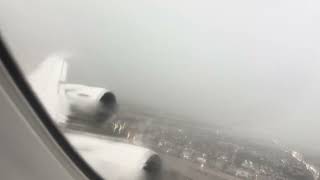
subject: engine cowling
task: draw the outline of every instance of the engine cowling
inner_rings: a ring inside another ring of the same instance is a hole
[[[81,120],[99,123],[103,123],[104,122],[114,115],[117,110],[117,105],[116,96],[110,91],[104,88],[87,86],[83,85],[75,84],[63,84],[61,87],[65,101],[64,102],[66,105],[66,111],[68,118],[76,119]]]
[[[70,143],[77,149],[79,153],[103,178],[113,180],[144,180],[157,179],[161,175],[162,167],[162,161],[159,155],[153,151],[146,148],[112,140],[105,137],[88,134],[84,135],[80,133],[74,132],[70,132],[65,134]]]

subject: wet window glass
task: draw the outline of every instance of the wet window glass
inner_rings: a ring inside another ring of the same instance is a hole
[[[320,34],[320,4],[317,0],[299,1],[262,1],[244,0],[210,1],[204,0],[126,1],[41,1],[19,2],[14,0],[0,3],[0,26],[1,34],[7,43],[35,93],[53,120],[71,143],[91,166],[105,179],[116,180],[153,179],[192,180],[223,179],[228,180],[241,179],[264,180],[319,180],[320,160],[320,110],[320,70]]]

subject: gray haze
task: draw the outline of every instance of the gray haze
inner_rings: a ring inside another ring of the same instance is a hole
[[[196,121],[210,122],[234,129],[245,130],[248,135],[255,135],[280,138],[288,142],[316,149],[320,149],[320,88],[320,3],[316,0],[266,0],[262,1],[252,0],[226,0],[222,1],[212,0],[134,0],[112,0],[108,1],[98,0],[78,0],[45,2],[41,1],[15,1],[1,2],[0,15],[1,30],[24,69],[30,70],[50,53],[65,52],[72,54],[69,79],[73,82],[106,87],[116,92],[120,102],[143,105],[167,112],[185,116]]]

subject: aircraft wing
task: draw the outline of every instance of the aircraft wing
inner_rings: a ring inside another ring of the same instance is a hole
[[[91,115],[88,109],[94,111],[99,110],[97,105],[105,103],[107,108],[115,103],[114,95],[102,88],[92,87],[76,84],[69,84],[65,83],[67,74],[68,65],[62,56],[49,56],[27,77],[34,91],[46,109],[49,114],[57,123],[64,124],[69,116],[69,113],[65,113],[61,110],[67,112],[71,102],[78,108],[81,112],[79,116],[84,116]],[[91,165],[104,177],[109,177],[106,179],[123,180],[135,179],[142,180],[146,180],[161,169],[161,161],[159,156],[151,150],[141,147],[120,142],[115,142],[81,132],[78,134],[74,133],[63,133],[69,141],[84,158]],[[69,95],[74,101],[68,101]],[[95,115],[87,117],[94,118]],[[65,90],[69,90],[68,94]],[[73,116],[81,119],[81,117]]]
[[[58,117],[62,115],[60,112],[63,107],[59,106],[61,100],[64,100],[60,96],[64,93],[59,93],[61,83],[65,82],[67,77],[67,71],[68,67],[67,63],[63,57],[58,55],[52,55],[46,59],[28,76],[28,80],[32,87],[32,88],[44,106],[51,117],[56,121],[63,121],[66,119],[63,117]]]

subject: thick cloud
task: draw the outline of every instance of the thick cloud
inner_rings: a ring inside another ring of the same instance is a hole
[[[320,63],[319,59],[320,45],[320,4],[315,0],[300,1],[296,0],[272,0],[264,1],[246,0],[242,1],[234,0],[221,1],[191,0],[184,1],[176,0],[135,1],[123,0],[100,1],[57,1],[47,2],[28,1],[28,4],[13,1],[1,3],[0,16],[1,30],[25,70],[29,71],[48,54],[61,51],[72,53],[70,79],[71,81],[107,87],[114,90],[121,102],[138,104],[189,117],[197,121],[211,122],[235,129],[241,129],[252,135],[274,136],[295,143],[320,147],[319,141],[320,113],[318,109],[320,102]]]

